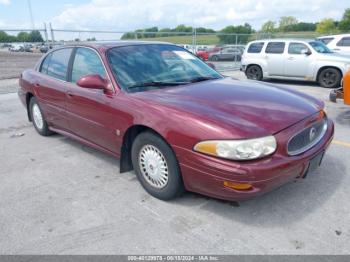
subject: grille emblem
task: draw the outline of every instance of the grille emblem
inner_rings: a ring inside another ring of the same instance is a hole
[[[317,131],[315,127],[312,127],[309,132],[309,140],[312,141],[313,141],[316,135],[316,131]]]

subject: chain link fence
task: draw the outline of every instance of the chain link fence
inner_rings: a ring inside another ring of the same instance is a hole
[[[302,38],[313,39],[320,36],[314,32],[277,33],[230,34],[217,32],[215,33],[205,33],[193,31],[189,32],[175,32],[171,31],[167,32],[161,31],[152,32],[140,31],[133,32],[100,30],[81,30],[59,29],[53,28],[50,23],[47,28],[45,23],[43,28],[34,30],[39,32],[40,32],[42,41],[38,42],[28,42],[20,38],[20,34],[25,33],[30,34],[33,30],[27,29],[5,29],[0,31],[10,36],[17,37],[15,41],[2,42],[0,33],[0,51],[24,52],[43,53],[47,52],[51,48],[61,45],[89,41],[102,41],[133,40],[157,41],[173,43],[182,46],[202,59],[214,63],[216,67],[219,71],[224,71],[235,70],[239,68],[242,54],[247,43],[254,40],[278,38]]]

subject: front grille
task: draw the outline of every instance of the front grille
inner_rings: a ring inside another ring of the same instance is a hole
[[[290,155],[297,155],[302,153],[306,151],[317,144],[321,139],[324,135],[327,129],[327,120],[325,116],[323,119],[319,121],[304,129],[300,132],[295,135],[289,140],[287,148],[289,156]]]

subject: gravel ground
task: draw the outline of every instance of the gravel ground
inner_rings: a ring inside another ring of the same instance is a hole
[[[350,254],[350,197],[349,193],[350,175],[349,151],[350,107],[340,103],[335,104],[328,102],[329,91],[310,83],[270,81],[275,84],[288,87],[314,96],[326,102],[328,113],[335,123],[335,138],[324,159],[321,167],[305,179],[285,185],[279,189],[259,198],[237,204],[190,193],[174,201],[164,202],[151,197],[142,189],[133,171],[120,174],[118,160],[63,136],[43,137],[37,134],[31,124],[27,120],[25,110],[15,93],[0,95],[0,254],[223,254]],[[242,72],[226,73],[246,81]]]
[[[25,69],[34,67],[34,66],[38,60],[42,55],[41,53],[35,53],[15,52],[1,51],[0,54],[0,79],[3,79],[18,78],[21,72]]]

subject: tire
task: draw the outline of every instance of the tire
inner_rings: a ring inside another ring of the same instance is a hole
[[[250,67],[249,65],[245,72],[248,79],[256,80],[261,81],[263,79],[263,75],[262,71],[260,67],[256,65],[251,65]]]
[[[213,55],[210,60],[213,61],[218,61],[219,60],[218,56],[214,55]]]
[[[132,146],[132,161],[134,169],[139,180],[144,189],[151,195],[162,200],[171,200],[181,195],[184,191],[184,187],[178,162],[172,150],[166,142],[157,135],[151,132],[143,132],[136,137]],[[163,172],[159,173],[161,169]]]
[[[318,82],[322,87],[327,88],[336,88],[340,87],[341,79],[342,78],[341,74],[337,69],[333,68],[325,68],[319,73],[318,78]]]
[[[33,124],[34,127],[39,134],[43,136],[49,136],[55,133],[50,130],[49,130],[47,122],[46,122],[42,113],[42,111],[35,97],[32,97],[29,104],[29,108],[30,114]]]

